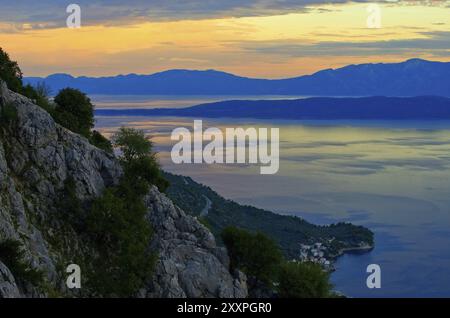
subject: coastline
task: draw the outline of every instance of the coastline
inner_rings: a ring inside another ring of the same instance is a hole
[[[342,256],[345,254],[362,254],[371,252],[375,247],[375,244],[368,244],[363,246],[350,248],[344,248],[340,250],[340,253],[338,257]]]

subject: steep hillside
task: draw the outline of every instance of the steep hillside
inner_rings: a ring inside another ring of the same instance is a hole
[[[220,234],[223,229],[229,226],[234,226],[254,232],[261,231],[275,240],[281,248],[285,256],[289,259],[301,259],[301,245],[311,245],[318,243],[324,245],[324,257],[331,262],[346,250],[359,249],[370,250],[374,243],[372,232],[366,228],[347,223],[342,223],[326,226],[317,226],[297,217],[278,214],[250,206],[245,206],[224,198],[208,187],[200,184],[190,178],[166,173],[166,178],[172,183],[167,192],[168,196],[188,213],[197,217],[208,226],[215,235],[220,239]]]
[[[89,260],[98,252],[87,244],[78,228],[83,227],[82,216],[72,214],[72,208],[63,200],[69,191],[81,205],[83,211],[87,211],[93,199],[99,196],[105,188],[117,184],[122,174],[122,168],[115,157],[93,146],[84,138],[69,131],[55,123],[49,114],[24,97],[8,90],[4,82],[0,83],[0,297],[37,297],[104,296],[86,287],[79,290],[68,290],[65,283],[67,278],[66,267],[73,262],[81,265],[83,286],[89,266]],[[133,296],[146,297],[245,297],[247,293],[245,278],[241,273],[230,274],[227,253],[223,248],[217,247],[213,235],[192,217],[187,215],[153,187],[145,198],[148,219],[154,230],[154,236],[148,247],[158,253],[158,259],[153,277]],[[20,251],[20,260],[10,256]],[[68,190],[68,180],[72,180],[72,188]]]

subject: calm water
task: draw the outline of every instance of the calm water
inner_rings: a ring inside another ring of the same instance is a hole
[[[197,181],[209,185],[222,195],[244,204],[250,204],[284,214],[298,215],[312,222],[324,224],[339,221],[348,221],[369,227],[376,233],[376,248],[370,253],[362,255],[349,254],[339,259],[337,269],[332,278],[337,290],[354,297],[437,296],[450,296],[450,122],[380,122],[336,121],[318,122],[282,121],[270,122],[266,121],[208,120],[203,124],[220,128],[241,126],[280,127],[280,172],[274,176],[260,175],[258,166],[238,165],[173,165],[169,155],[172,143],[169,138],[171,131],[178,126],[192,129],[192,119],[170,118],[115,118],[101,117],[96,124],[106,135],[125,125],[143,129],[152,136],[158,147],[159,157],[165,169],[172,172],[191,176]],[[382,270],[382,289],[370,290],[365,286],[367,264],[378,263]]]
[[[107,95],[92,95],[91,98],[98,109],[121,109],[126,108],[141,109],[164,108],[182,108],[207,103],[211,103],[226,100],[258,100],[263,99],[267,100],[286,99],[297,99],[306,98],[306,96],[273,96],[269,95],[265,96],[257,96],[253,95],[243,96],[222,96],[218,95],[214,96],[204,95],[191,95],[187,96],[181,95],[177,96],[157,95],[121,95],[117,96]]]

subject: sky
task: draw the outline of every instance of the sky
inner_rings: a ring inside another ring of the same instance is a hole
[[[45,76],[55,73],[67,73],[77,76],[110,76],[129,73],[148,74],[171,69],[215,69],[243,76],[263,78],[284,78],[314,73],[322,69],[335,68],[351,64],[387,62],[398,62],[413,58],[420,58],[450,62],[450,0],[387,0],[383,1],[267,0],[130,0],[126,1],[110,0],[39,0],[0,0],[0,47],[7,51],[13,59],[18,61],[25,76]],[[66,21],[70,14],[65,11],[70,3],[77,3],[81,9],[81,28],[67,28]],[[374,28],[372,23],[373,11],[368,11],[370,3],[379,7],[380,27]]]

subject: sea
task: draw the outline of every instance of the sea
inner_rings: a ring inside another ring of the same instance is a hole
[[[214,127],[221,129],[232,127],[280,128],[280,169],[276,175],[261,175],[259,165],[237,164],[185,164],[177,165],[172,162],[170,152],[175,142],[169,138],[175,128],[183,127],[192,130],[194,118],[160,117],[96,117],[96,129],[109,136],[122,126],[142,129],[151,137],[163,168],[168,171],[192,177],[196,181],[209,186],[226,198],[272,211],[281,214],[298,216],[317,224],[348,222],[369,227],[375,234],[375,247],[371,252],[346,254],[337,260],[331,279],[335,289],[349,297],[450,297],[450,121],[310,121],[238,119],[203,119],[205,128]],[[275,99],[304,97],[256,96],[176,96],[91,96],[97,108],[117,109],[134,108],[177,108],[227,99]],[[369,289],[366,283],[368,277],[367,266],[375,263],[381,268],[381,289]]]

